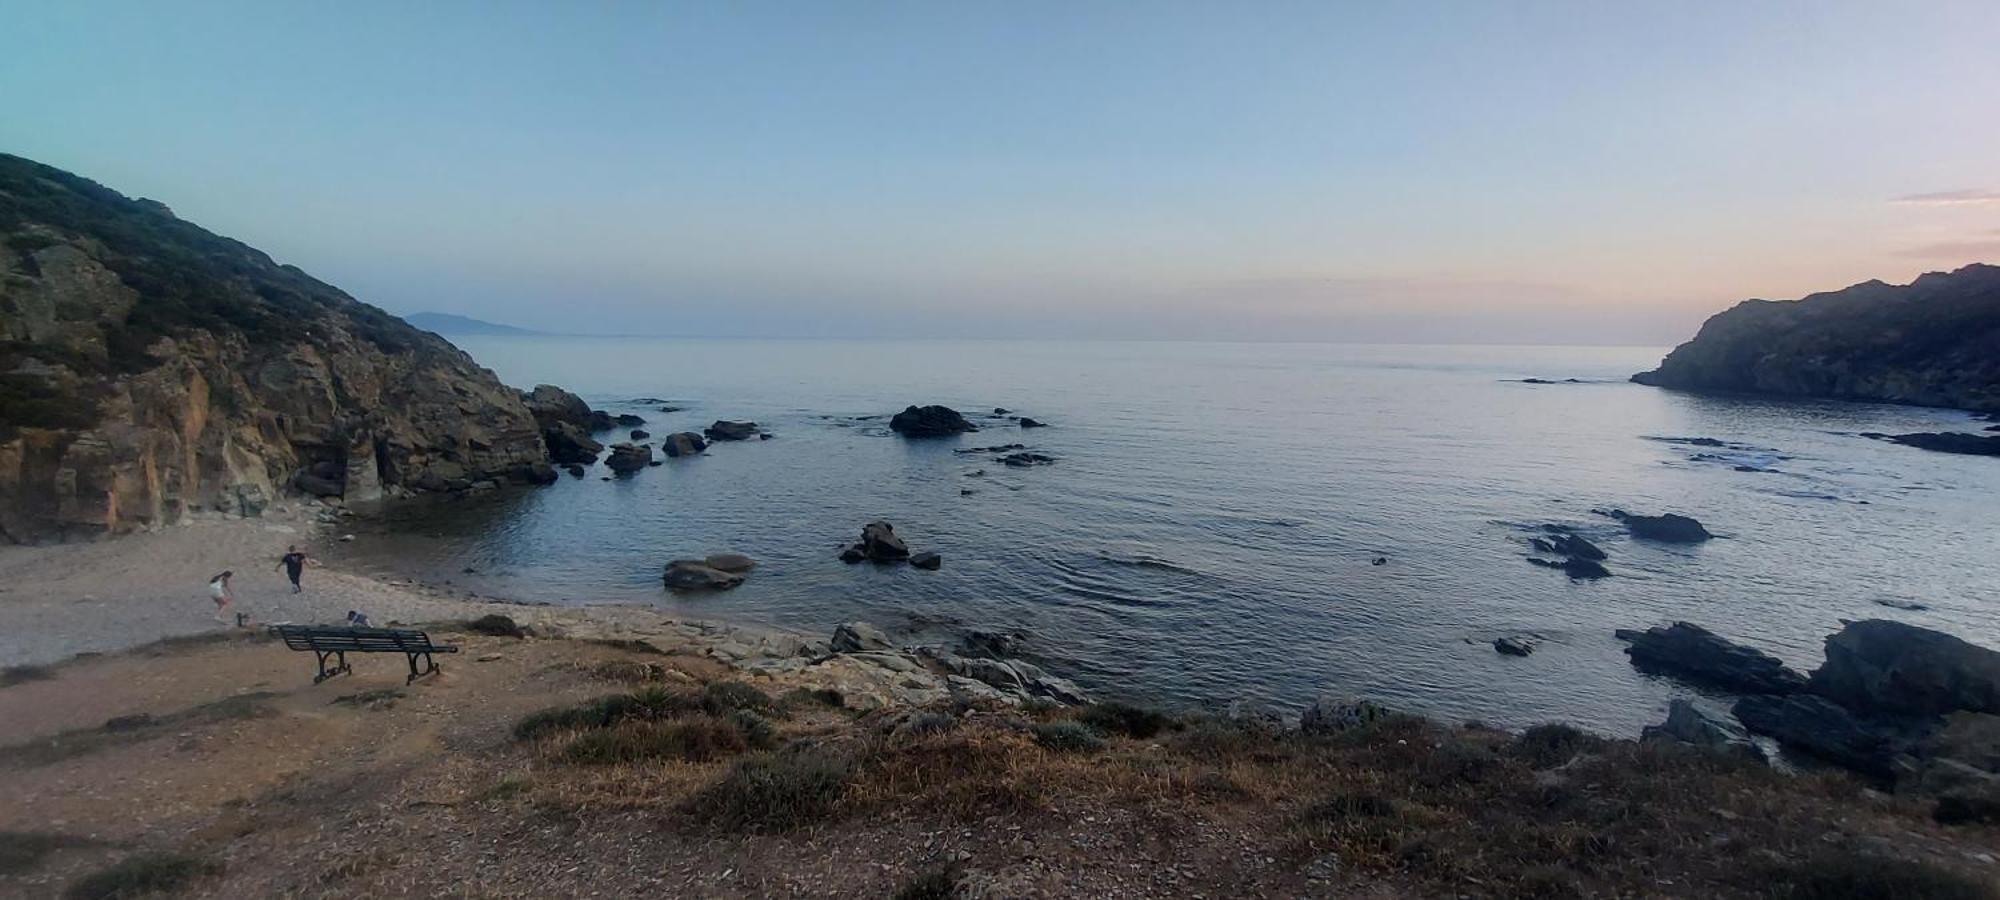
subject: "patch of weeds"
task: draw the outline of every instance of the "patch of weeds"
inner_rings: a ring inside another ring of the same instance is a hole
[[[139,853],[79,880],[66,889],[64,896],[70,900],[119,900],[153,894],[178,892],[200,879],[220,874],[222,865],[212,860],[176,853]]]
[[[1750,878],[1776,900],[1995,900],[2000,894],[1993,884],[1935,863],[1860,853],[1823,850],[1807,858],[1760,867]]]
[[[594,638],[584,642],[614,649],[641,654],[665,656],[671,654],[645,641],[636,639]]]
[[[929,868],[917,874],[900,886],[892,896],[892,900],[950,900],[960,896],[959,883],[963,876],[962,868],[954,864]]]
[[[702,709],[702,699],[689,694],[660,688],[648,688],[633,693],[608,695],[576,706],[551,708],[530,714],[517,722],[513,733],[516,740],[528,740],[555,732],[609,727],[628,720],[659,720],[688,714]]]
[[[811,747],[799,747],[773,753],[762,753],[740,759],[724,778],[697,793],[687,804],[687,811],[705,824],[729,829],[783,831],[813,824],[831,818],[848,789],[853,776],[853,764],[847,757]]]
[[[1121,734],[1140,739],[1150,738],[1165,730],[1172,728],[1177,724],[1173,718],[1156,711],[1120,702],[1104,702],[1085,707],[1077,719],[1105,733]]]
[[[528,779],[510,776],[503,778],[468,798],[473,802],[481,802],[511,799],[525,793],[532,788],[532,784]]]
[[[747,744],[754,749],[766,750],[777,746],[777,729],[773,722],[759,713],[746,709],[740,709],[731,713],[727,718],[742,733]]]
[[[403,689],[393,688],[380,688],[337,697],[331,701],[329,705],[344,705],[362,708],[387,708],[406,695]]]
[[[703,709],[714,715],[721,715],[741,709],[771,716],[782,712],[779,703],[760,689],[741,681],[721,681],[707,684],[702,691],[701,702]]]
[[[620,659],[604,661],[590,666],[582,667],[585,673],[601,680],[637,684],[663,682],[667,680],[669,669],[662,664],[636,660]]]
[[[323,885],[337,884],[384,868],[393,867],[399,861],[392,852],[379,850],[370,852],[350,853],[321,871],[318,875],[318,882]]]
[[[1282,752],[1287,746],[1282,735],[1274,731],[1226,719],[1204,717],[1189,722],[1169,740],[1168,746],[1184,755],[1214,760],[1250,757],[1273,761],[1283,758]]]
[[[1529,728],[1514,741],[1513,750],[1515,754],[1527,760],[1532,767],[1539,769],[1558,767],[1569,762],[1579,754],[1603,746],[1604,739],[1566,724],[1544,724]]]
[[[1055,721],[1035,724],[1031,730],[1035,741],[1045,748],[1059,752],[1078,753],[1100,751],[1105,745],[1105,741],[1099,732],[1087,725],[1072,721]]]
[[[891,733],[893,737],[904,740],[909,740],[947,733],[960,725],[960,719],[954,715],[933,710],[927,710],[913,714],[896,726]]]
[[[1392,799],[1372,791],[1337,792],[1308,806],[1301,815],[1302,821],[1309,826],[1342,823],[1357,819],[1390,817],[1397,813],[1399,807]]]
[[[628,721],[613,727],[589,731],[579,736],[563,749],[563,758],[568,762],[582,764],[630,763],[666,759],[705,762],[740,754],[749,748],[749,742],[741,729],[732,721],[702,715],[663,722],[649,721]]]
[[[7,687],[28,682],[52,679],[55,673],[49,667],[32,665],[17,665],[0,668],[0,687]]]
[[[836,709],[844,707],[844,697],[839,690],[828,688],[808,688],[800,687],[788,691],[782,698],[786,704],[796,707],[822,706]]]
[[[97,842],[87,838],[56,833],[0,831],[0,875],[20,874],[33,870],[49,854],[63,848],[93,845]]]
[[[1437,746],[1433,752],[1419,760],[1414,775],[1419,783],[1434,787],[1481,784],[1491,780],[1505,765],[1498,753],[1485,746],[1462,740],[1446,739]]]

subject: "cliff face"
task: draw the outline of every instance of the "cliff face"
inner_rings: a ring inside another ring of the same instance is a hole
[[[1694,339],[1671,352],[1656,370],[1632,376],[1635,382],[1664,387],[1902,403],[2000,412],[2000,266],[1972,264],[1950,273],[1927,273],[1905,287],[1873,281],[1788,302],[1749,300],[1708,319]]]
[[[359,501],[420,491],[460,490],[497,480],[552,480],[540,431],[518,395],[452,345],[251,248],[179,220],[157,202],[129,199],[85,179],[17,157],[0,155],[0,537],[15,541],[127,531],[206,510],[252,515],[289,489]]]

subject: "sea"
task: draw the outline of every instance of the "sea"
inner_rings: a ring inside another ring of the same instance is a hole
[[[654,438],[724,419],[754,421],[774,438],[728,444],[618,478],[600,465],[546,487],[403,505],[334,549],[344,563],[501,597],[565,604],[638,604],[678,614],[827,633],[839,622],[869,621],[910,643],[949,643],[971,628],[1021,632],[1030,658],[1101,696],[1194,711],[1242,704],[1293,712],[1321,694],[1367,697],[1416,713],[1511,728],[1559,720],[1631,736],[1693,688],[1634,671],[1613,631],[1686,619],[1810,669],[1842,621],[1889,617],[2000,645],[2000,460],[1894,446],[1858,433],[1980,429],[1965,412],[1888,405],[1700,395],[1633,385],[1627,377],[1656,364],[1666,348],[1040,341],[690,340],[480,336],[454,340],[510,385],[561,384],[607,412],[641,415]],[[714,594],[670,594],[660,582],[667,561],[724,551],[747,553],[759,564],[741,588]],[[1530,540],[1545,523],[1571,527],[1608,551],[1609,578],[1581,580],[1529,563]],[[839,562],[838,552],[871,520],[889,520],[913,550],[942,553],[940,571]],[[1698,545],[1636,540],[1602,510],[1694,515],[1718,536]],[[948,404],[982,429],[947,439],[904,439],[887,428],[887,416],[911,404]],[[1047,465],[1011,468],[980,448],[1014,444],[1055,459]],[[1493,639],[1530,635],[1532,656],[1499,655]],[[1048,423],[1025,430],[995,409]]]

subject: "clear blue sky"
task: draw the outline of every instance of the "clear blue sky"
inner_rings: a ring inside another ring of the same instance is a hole
[[[552,330],[698,334],[1217,337],[1328,339],[1673,342],[1714,310],[1745,296],[1785,297],[2000,256],[2000,3],[1758,2],[1696,3],[1223,3],[1044,2],[966,3],[197,3],[0,0],[0,147],[169,204],[184,217],[248,242],[393,311],[439,310]]]

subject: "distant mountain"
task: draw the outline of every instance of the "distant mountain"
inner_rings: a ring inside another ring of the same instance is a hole
[[[442,335],[537,335],[539,332],[448,313],[421,312],[402,317],[404,321],[419,329]]]
[[[1903,286],[1871,281],[1793,301],[1748,300],[1708,319],[1694,339],[1673,350],[1656,370],[1633,375],[1633,382],[1670,388],[1874,401],[2000,412],[2000,266],[1972,264],[1949,273],[1928,273]]]

